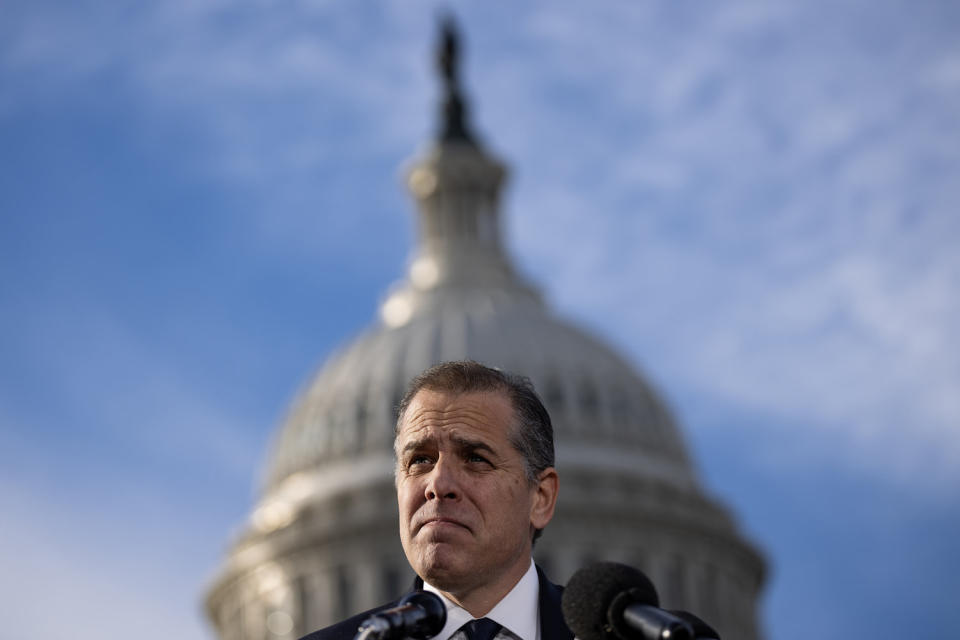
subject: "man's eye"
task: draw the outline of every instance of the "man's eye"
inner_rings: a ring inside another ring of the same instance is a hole
[[[415,455],[410,458],[408,465],[411,466],[422,464],[429,464],[431,461],[429,457],[425,455]]]
[[[468,456],[468,462],[475,463],[484,463],[489,464],[489,461],[483,456],[479,454],[473,453]]]

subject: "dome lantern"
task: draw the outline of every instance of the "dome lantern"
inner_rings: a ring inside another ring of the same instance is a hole
[[[501,225],[500,204],[501,192],[508,175],[507,167],[478,144],[467,122],[467,106],[462,96],[459,79],[459,38],[452,20],[448,17],[443,23],[437,63],[443,88],[439,133],[424,155],[413,162],[407,174],[407,184],[418,209],[418,244],[410,264],[407,281],[396,285],[381,306],[381,318],[387,326],[402,326],[416,315],[432,307],[436,297],[453,291],[495,291],[497,295],[522,298],[540,305],[540,294],[517,273],[504,247]]]

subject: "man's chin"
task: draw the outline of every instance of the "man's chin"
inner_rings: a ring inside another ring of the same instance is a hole
[[[417,554],[415,568],[419,576],[425,581],[437,588],[445,591],[454,589],[461,584],[470,572],[470,567],[466,563],[470,557],[470,553],[461,547],[442,542],[431,542]]]
[[[448,594],[456,594],[464,590],[465,586],[470,583],[469,577],[470,573],[441,567],[428,567],[420,576],[425,582],[442,591]]]

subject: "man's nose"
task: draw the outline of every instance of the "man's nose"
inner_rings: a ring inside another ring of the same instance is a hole
[[[458,499],[460,495],[459,480],[459,474],[455,464],[448,459],[441,457],[435,464],[429,475],[425,490],[425,495],[428,500],[439,499]]]

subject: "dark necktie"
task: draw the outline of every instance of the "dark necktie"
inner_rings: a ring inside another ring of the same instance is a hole
[[[485,618],[472,620],[463,625],[460,629],[464,631],[468,640],[492,640],[501,628],[501,625],[490,619]]]

